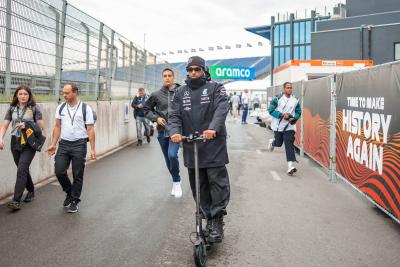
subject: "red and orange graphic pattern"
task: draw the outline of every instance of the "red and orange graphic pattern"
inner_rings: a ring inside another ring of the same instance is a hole
[[[330,162],[329,158],[330,152],[330,124],[329,120],[321,118],[319,114],[313,115],[309,108],[304,108],[303,118],[304,122],[304,151],[309,155],[320,163],[327,168],[329,168]]]
[[[365,166],[364,166],[346,156],[347,150],[349,135],[359,138],[368,142],[368,140],[362,138],[363,134],[358,136],[342,130],[343,115],[341,111],[337,111],[336,134],[336,152],[337,172],[358,188],[379,205],[400,220],[400,144],[400,131],[388,137],[388,143],[384,144],[383,161],[383,167],[381,176],[377,171],[371,170]]]

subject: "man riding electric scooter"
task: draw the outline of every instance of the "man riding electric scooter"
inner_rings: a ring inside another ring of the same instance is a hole
[[[223,217],[230,198],[230,189],[229,178],[226,166],[229,162],[228,157],[226,140],[227,134],[225,123],[226,117],[229,110],[228,100],[225,89],[221,83],[209,82],[205,72],[206,68],[204,59],[195,56],[188,59],[187,70],[188,74],[185,85],[178,88],[174,96],[171,107],[168,120],[168,129],[170,133],[171,139],[174,143],[178,143],[182,142],[182,136],[190,136],[197,132],[205,138],[206,142],[198,142],[198,160],[200,191],[200,206],[202,211],[207,218],[207,227],[209,231],[208,242],[213,243],[222,241],[223,233]],[[183,144],[184,165],[188,168],[190,183],[194,198],[196,198],[195,171],[194,148],[192,144],[185,142]]]

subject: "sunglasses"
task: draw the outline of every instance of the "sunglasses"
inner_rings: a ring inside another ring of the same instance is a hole
[[[192,68],[190,67],[186,69],[188,73],[193,72],[191,71],[200,72],[201,70],[201,68],[199,67],[194,67]]]

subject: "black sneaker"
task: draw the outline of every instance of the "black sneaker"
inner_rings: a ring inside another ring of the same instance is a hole
[[[70,205],[72,201],[72,199],[70,195],[67,195],[65,201],[64,199],[63,207],[66,208],[70,207]]]
[[[20,202],[16,201],[13,200],[13,201],[7,204],[7,207],[12,210],[14,211],[19,210],[20,210],[21,207]]]
[[[147,136],[146,139],[147,139],[147,143],[150,143],[151,139],[150,136]]]
[[[23,201],[27,203],[32,202],[34,198],[34,192],[28,192],[24,200]]]
[[[69,213],[74,213],[78,212],[78,205],[77,201],[72,201],[70,204],[70,205],[67,211]]]
[[[141,146],[142,144],[142,140],[138,140],[137,145],[137,146]]]
[[[223,234],[223,216],[218,216],[220,217],[213,218],[211,221],[211,230],[209,234],[209,239],[207,240],[211,243],[217,243],[222,242]]]
[[[207,219],[206,230],[207,235],[212,232],[212,221],[211,219]]]

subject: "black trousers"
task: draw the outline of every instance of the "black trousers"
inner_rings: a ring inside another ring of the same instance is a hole
[[[87,150],[87,139],[81,139],[76,141],[71,141],[61,140],[56,154],[55,161],[55,173],[62,188],[64,192],[72,198],[79,203],[83,185],[83,180],[85,165]],[[72,161],[73,184],[70,180],[67,174],[67,171]]]
[[[293,130],[290,130],[282,132],[275,131],[274,134],[274,141],[272,145],[275,147],[281,147],[283,143],[285,144],[285,148],[286,156],[287,161],[296,161],[294,145],[295,137],[295,131]]]
[[[30,192],[34,192],[34,185],[30,173],[29,168],[32,161],[34,157],[36,152],[34,149],[27,145],[22,146],[19,144],[19,140],[16,136],[12,136],[11,141],[11,150],[13,157],[15,163],[17,167],[17,173],[13,200],[20,202],[25,188]]]
[[[229,178],[226,166],[221,167],[205,168],[199,168],[200,195],[200,205],[205,214],[208,218],[212,218],[221,215],[223,210],[227,207],[230,197],[230,187]],[[194,199],[196,198],[195,175],[195,168],[188,168],[190,184],[192,192]]]

